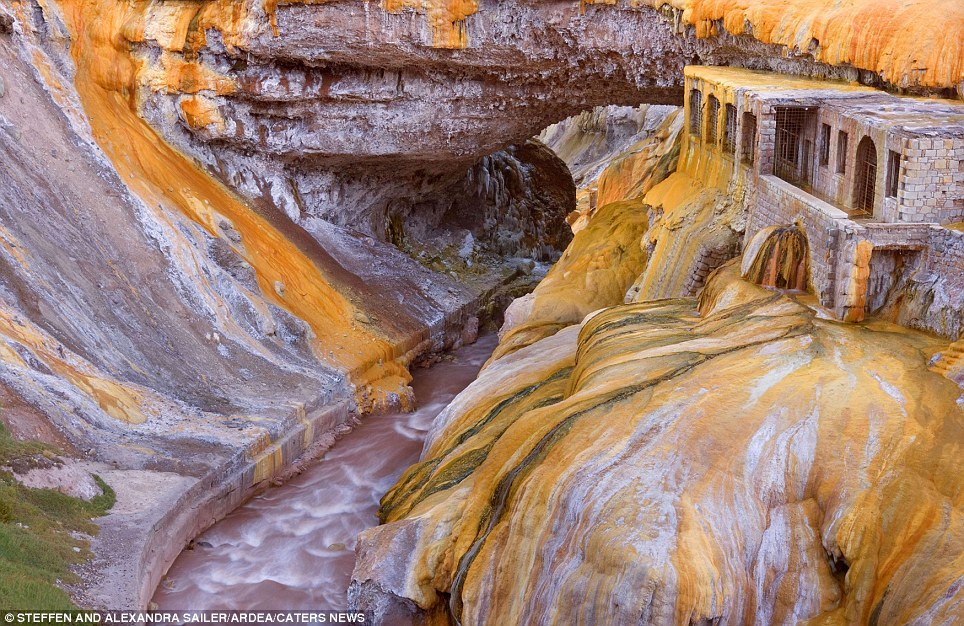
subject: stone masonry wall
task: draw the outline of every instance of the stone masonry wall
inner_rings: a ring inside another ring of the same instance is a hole
[[[959,332],[962,298],[953,294],[964,294],[964,233],[938,226],[964,220],[964,203],[959,190],[964,189],[964,175],[960,164],[964,157],[964,139],[910,138],[847,115],[846,104],[821,106],[816,119],[813,183],[816,192],[838,204],[834,205],[772,175],[776,140],[776,106],[820,106],[820,99],[767,98],[748,89],[688,75],[686,83],[686,129],[681,165],[689,175],[729,194],[742,193],[746,199],[744,247],[759,230],[769,226],[801,223],[810,241],[810,286],[822,306],[829,308],[838,319],[862,320],[868,296],[868,263],[875,263],[867,250],[905,250],[917,259],[906,277],[940,292],[928,315],[907,314],[901,323],[944,334]],[[857,147],[865,136],[873,141],[877,159],[873,221],[854,221],[847,212],[853,205]],[[751,166],[744,162],[741,137],[744,111],[756,115],[755,157]],[[736,107],[737,129],[733,154],[723,147],[726,104]],[[895,197],[887,197],[888,160],[892,151],[901,155],[899,186]],[[690,89],[701,90],[702,126],[696,136],[690,132]],[[848,133],[844,172],[838,172],[838,131]],[[821,161],[821,124],[830,125],[828,159]],[[720,103],[716,129],[710,128],[709,102],[712,94]],[[698,269],[689,279],[688,288],[697,289],[704,277]],[[926,321],[936,315],[944,320],[933,325]]]
[[[744,245],[761,229],[773,225],[788,225],[799,221],[807,234],[810,245],[810,283],[822,305],[833,308],[837,290],[836,270],[839,259],[838,243],[840,231],[848,220],[846,213],[813,197],[781,179],[771,176],[760,176],[752,193],[745,236]]]
[[[901,154],[905,140],[898,136],[886,132],[884,128],[875,127],[848,116],[839,110],[822,107],[817,115],[817,131],[815,145],[814,188],[822,195],[845,207],[853,207],[855,203],[855,177],[857,170],[857,148],[864,137],[870,137],[876,149],[877,163],[873,217],[881,221],[890,222],[897,221],[896,204],[894,199],[886,196],[887,161],[890,150]],[[821,130],[823,123],[830,127],[828,160],[824,163],[820,160],[822,143]],[[847,133],[846,153],[843,157],[844,171],[840,172],[838,166],[840,159],[838,137],[841,131]]]
[[[964,159],[964,138],[934,138],[909,138],[905,144],[905,157],[902,166],[902,180],[898,194],[899,214],[896,221],[909,222],[932,222],[947,224],[964,220],[964,169],[961,164]]]

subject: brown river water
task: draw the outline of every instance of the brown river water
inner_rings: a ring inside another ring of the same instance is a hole
[[[353,566],[356,534],[377,524],[378,501],[407,467],[418,460],[426,433],[441,410],[473,380],[497,343],[496,335],[487,335],[471,346],[455,351],[453,361],[444,361],[429,369],[415,370],[413,384],[419,408],[411,413],[399,412],[365,418],[359,426],[342,438],[316,463],[281,487],[273,488],[249,501],[196,539],[193,547],[180,555],[155,593],[154,600],[161,610],[264,610],[297,609],[342,610],[347,608],[347,590]]]

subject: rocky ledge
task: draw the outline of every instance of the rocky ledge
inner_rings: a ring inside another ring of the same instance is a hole
[[[586,320],[492,362],[437,420],[419,464],[411,467],[381,502],[384,525],[363,533],[350,595],[356,606],[373,610],[389,624],[400,618],[427,623],[764,623],[952,623],[962,611],[960,552],[964,543],[959,448],[964,432],[959,386],[926,367],[940,340],[885,323],[857,327],[826,320],[796,299],[743,281],[734,262],[716,271],[699,298],[634,302],[603,309]]]

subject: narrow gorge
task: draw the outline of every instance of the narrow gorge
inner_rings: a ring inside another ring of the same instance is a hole
[[[964,616],[964,5],[957,0],[671,0],[541,1],[447,0],[0,0],[0,480],[0,613],[76,608],[100,611],[350,610],[378,624],[963,624]]]

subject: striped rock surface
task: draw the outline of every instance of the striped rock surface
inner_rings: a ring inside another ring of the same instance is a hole
[[[388,615],[466,624],[635,624],[954,623],[964,609],[964,522],[962,500],[964,421],[958,385],[926,368],[937,342],[922,334],[882,323],[859,326],[826,321],[795,299],[742,281],[733,262],[714,273],[699,300],[688,298],[619,305],[497,360],[439,417],[421,458],[383,499],[381,515],[386,524],[363,534],[351,595],[356,604]]]

